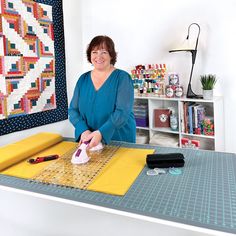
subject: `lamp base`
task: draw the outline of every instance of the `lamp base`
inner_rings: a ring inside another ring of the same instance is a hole
[[[198,95],[193,92],[191,88],[191,84],[188,85],[187,93],[186,97],[188,98],[199,99],[203,99],[203,96],[202,95]]]

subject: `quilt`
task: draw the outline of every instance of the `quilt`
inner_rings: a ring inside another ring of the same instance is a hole
[[[62,0],[0,0],[0,135],[34,127],[67,119],[67,100],[66,87],[65,64],[64,37],[63,21]]]

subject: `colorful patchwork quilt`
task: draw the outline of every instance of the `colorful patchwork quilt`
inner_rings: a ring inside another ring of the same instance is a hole
[[[67,119],[67,103],[66,88],[65,65],[64,39],[63,26],[62,0],[0,0],[0,135],[45,124]]]

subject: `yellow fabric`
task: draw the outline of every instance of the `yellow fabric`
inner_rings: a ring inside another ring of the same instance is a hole
[[[32,178],[50,164],[52,164],[53,160],[51,161],[43,162],[35,164],[32,164],[28,163],[28,159],[33,158],[35,158],[39,156],[45,156],[50,155],[57,154],[60,156],[64,154],[72,148],[78,145],[78,143],[72,142],[63,141],[63,142],[58,143],[30,157],[22,161],[21,162],[10,167],[1,172],[1,174],[4,174],[22,178],[30,179]]]
[[[64,154],[68,151],[76,147],[79,143],[62,141],[63,137],[58,134],[48,133],[39,133],[29,137],[20,141],[0,148],[0,168],[1,174],[4,174],[22,178],[31,179],[42,171],[46,167],[52,163],[53,161],[44,162],[36,164],[31,164],[26,161],[29,159],[48,155],[57,154],[60,156]],[[107,193],[117,195],[124,195],[128,190],[139,174],[145,165],[146,161],[146,155],[154,152],[154,150],[152,149],[119,148],[112,158],[100,173],[88,187],[89,190]]]
[[[142,149],[124,148],[120,148],[114,155],[109,163],[105,167],[92,183],[86,188],[89,190],[108,193],[109,194],[120,195],[124,195],[128,190],[141,171],[145,165],[146,161],[146,155],[154,152],[154,149]]]
[[[63,138],[61,135],[52,133],[39,133],[37,134],[29,137],[15,143],[0,147],[0,171],[14,164],[19,162],[28,157],[30,157],[38,152],[55,144],[63,140]]]

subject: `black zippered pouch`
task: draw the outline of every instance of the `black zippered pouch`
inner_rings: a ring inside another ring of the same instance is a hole
[[[184,155],[181,153],[168,153],[164,154],[148,154],[146,158],[146,163],[148,167],[152,169],[155,168],[162,168],[179,167],[183,167],[185,163],[184,159]]]

